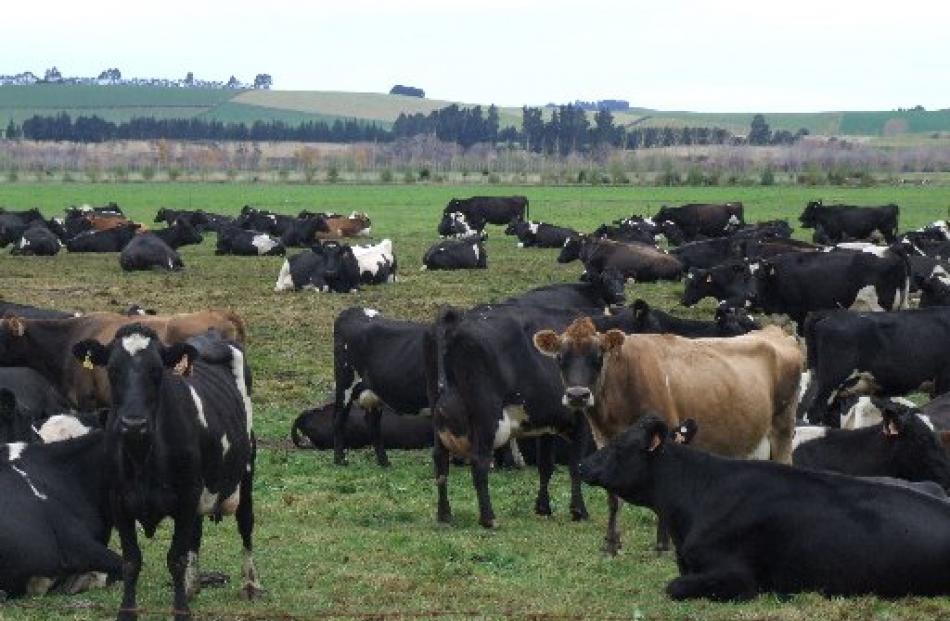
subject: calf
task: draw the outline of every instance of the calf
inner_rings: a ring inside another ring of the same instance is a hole
[[[76,358],[107,368],[114,397],[105,433],[109,499],[122,550],[124,587],[119,619],[136,619],[136,591],[142,560],[135,522],[150,539],[165,516],[174,519],[174,530],[166,561],[174,589],[173,607],[176,621],[190,619],[188,601],[198,589],[198,559],[204,515],[219,521],[223,515],[235,514],[244,549],[242,594],[250,599],[262,593],[252,554],[253,509],[252,498],[255,452],[251,405],[245,373],[244,354],[236,345],[223,340],[199,350],[185,342],[166,348],[155,331],[141,324],[124,325],[106,346],[96,340],[83,340],[72,349]]]
[[[669,521],[680,574],[665,589],[672,599],[707,598],[717,600],[750,599],[760,592],[791,593],[814,590],[829,596],[868,594],[888,597],[947,594],[950,590],[946,577],[950,555],[950,504],[904,488],[828,473],[812,472],[778,464],[726,459],[668,441],[668,424],[650,415],[579,465],[584,480],[632,503],[675,518]],[[705,429],[699,425],[697,441]]]
[[[377,284],[396,281],[397,264],[391,239],[385,239],[375,245],[360,245],[351,247],[353,255],[358,262],[360,275],[360,284]]]
[[[124,271],[140,271],[156,269],[168,271],[178,271],[183,269],[184,265],[179,253],[170,247],[158,236],[150,232],[135,236],[123,249],[119,258],[119,264]]]
[[[547,248],[562,248],[569,238],[575,237],[579,234],[572,229],[544,223],[519,220],[513,220],[505,230],[506,234],[515,236],[519,239],[518,248],[532,247]]]
[[[934,433],[914,412],[915,408],[880,401],[876,404],[882,409],[883,423],[854,430],[820,428],[819,435],[799,444],[793,452],[793,461],[796,466],[860,476],[890,477],[914,482],[933,481],[946,490],[950,490],[950,459]]]
[[[34,225],[28,227],[22,234],[21,238],[11,250],[11,254],[25,256],[53,256],[57,254],[64,245],[57,236],[44,224]]]
[[[473,237],[456,239],[448,239],[437,242],[426,251],[422,259],[423,264],[422,269],[439,270],[472,269],[483,269],[487,267],[487,258],[484,246],[480,238]]]
[[[608,269],[598,274],[589,274],[586,283],[561,283],[538,287],[507,299],[506,303],[522,305],[543,306],[554,308],[596,308],[600,309],[625,302],[624,284],[625,280],[621,273],[614,269]]]
[[[153,234],[164,242],[169,248],[176,249],[185,245],[201,244],[203,241],[203,236],[199,233],[197,228],[188,220],[183,218],[179,218],[172,221],[167,228],[154,231]]]
[[[794,340],[772,325],[754,333],[727,339],[687,339],[671,335],[629,335],[615,329],[600,334],[589,317],[575,320],[561,336],[553,330],[538,331],[532,339],[538,351],[557,360],[563,387],[563,402],[578,414],[586,414],[599,449],[643,416],[659,411],[671,425],[677,425],[689,415],[695,416],[703,431],[696,437],[696,446],[730,457],[750,457],[766,444],[772,460],[789,463],[802,356]],[[617,497],[611,494],[605,551],[615,555],[621,545],[616,523],[619,504]]]
[[[728,235],[733,227],[744,224],[744,210],[741,202],[731,202],[722,204],[687,204],[680,207],[672,207],[663,206],[653,218],[653,222],[662,223],[668,221],[673,222],[684,234],[686,241],[691,241],[701,237],[722,237]]]
[[[855,240],[869,240],[874,233],[880,234],[889,245],[895,242],[898,224],[899,209],[897,205],[891,204],[878,207],[861,207],[845,205],[834,205],[824,206],[821,201],[812,201],[807,204],[799,219],[803,227],[815,229],[814,238],[815,243],[829,244]]]
[[[384,409],[380,419],[380,433],[382,444],[389,449],[421,449],[433,446],[433,424],[430,416],[399,415]],[[306,446],[301,436],[306,436],[310,446],[316,449],[326,450],[334,448],[334,416],[335,404],[331,402],[303,412],[295,420],[291,429],[291,438],[296,447],[302,448]],[[357,405],[351,409],[344,435],[344,446],[349,449],[357,449],[374,445],[368,420],[369,416],[367,412]]]
[[[132,223],[128,223],[104,230],[95,230],[84,232],[65,241],[66,247],[69,252],[90,252],[94,253],[111,252],[120,252],[135,235],[140,225]]]
[[[598,274],[608,269],[618,270],[624,277],[640,282],[654,282],[658,280],[679,280],[683,270],[683,264],[674,256],[658,249],[655,245],[636,243],[623,243],[583,236],[575,243],[572,238],[566,242],[558,259],[559,262],[568,262],[573,253],[568,249],[572,242],[577,244],[577,256],[584,264],[587,274]]]
[[[737,336],[755,330],[762,329],[760,325],[742,309],[736,309],[721,305],[717,310],[713,321],[695,320],[680,318],[650,307],[648,303],[641,299],[637,299],[632,306],[634,321],[632,333],[669,333],[689,338]]]
[[[250,231],[235,227],[226,227],[218,231],[218,235],[215,254],[220,255],[257,256],[283,256],[286,251],[282,243],[276,238],[266,233]]]

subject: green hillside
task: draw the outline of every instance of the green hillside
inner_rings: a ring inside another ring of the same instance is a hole
[[[159,118],[207,118],[230,122],[253,122],[259,120],[278,120],[293,124],[306,121],[332,121],[345,118],[355,118],[389,127],[400,113],[428,113],[454,103],[446,100],[425,99],[377,93],[310,91],[191,89],[138,86],[98,86],[40,84],[31,86],[0,86],[0,123],[4,124],[11,119],[18,123],[35,114],[49,115],[65,112],[71,115],[97,115],[108,120],[121,121],[137,116],[149,116]],[[862,111],[766,114],[766,119],[772,128],[794,131],[804,127],[813,134],[879,136],[898,133],[925,134],[950,131],[950,109],[935,111]],[[710,113],[632,108],[615,114],[615,123],[631,126],[717,126],[741,135],[747,132],[753,113]],[[507,107],[500,110],[501,125],[521,126],[521,108]]]

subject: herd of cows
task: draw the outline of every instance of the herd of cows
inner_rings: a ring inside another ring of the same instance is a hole
[[[475,197],[448,202],[436,229],[442,237],[423,255],[423,270],[486,268],[485,235],[488,225],[504,226],[521,247],[559,247],[558,261],[583,263],[581,281],[534,288],[500,302],[465,308],[443,307],[430,322],[388,318],[372,308],[352,307],[338,314],[333,328],[334,402],[301,413],[290,429],[294,444],[334,450],[334,463],[346,464],[346,449],[372,445],[379,465],[389,466],[386,448],[433,448],[437,520],[452,520],[446,484],[452,457],[470,464],[481,526],[496,526],[488,482],[493,466],[535,464],[540,475],[534,512],[551,516],[549,485],[556,463],[566,464],[571,483],[569,512],[574,520],[588,519],[582,482],[607,489],[609,513],[603,550],[615,555],[622,545],[617,522],[621,499],[656,512],[658,550],[674,545],[679,575],[666,588],[672,598],[746,599],[762,592],[892,596],[950,594],[950,348],[950,228],[942,221],[901,234],[898,206],[864,207],[808,203],[800,225],[814,230],[813,244],[792,239],[787,221],[746,223],[741,203],[683,205],[619,220],[587,233],[531,220],[525,197]],[[101,583],[124,582],[119,619],[136,619],[136,586],[142,562],[136,524],[150,537],[164,517],[175,523],[167,559],[177,620],[188,618],[188,601],[210,577],[198,571],[203,519],[235,515],[244,551],[241,592],[249,598],[262,593],[252,547],[255,444],[251,376],[245,357],[246,326],[235,312],[216,310],[173,315],[94,313],[80,315],[0,301],[0,443],[0,490],[8,508],[0,517],[0,588],[7,596],[80,591]],[[341,238],[369,234],[369,217],[303,212],[294,218],[245,206],[237,217],[161,209],[154,220],[167,226],[148,232],[113,205],[67,209],[66,218],[47,220],[37,211],[0,212],[0,245],[13,244],[13,253],[118,252],[123,269],[182,269],[177,248],[217,233],[216,254],[284,255],[288,246],[306,249],[284,261],[275,289],[344,292],[396,279],[394,244],[348,245]],[[711,296],[720,303],[710,320],[681,319],[638,300],[626,305],[625,284],[658,280],[682,282],[685,306]],[[786,315],[795,323],[796,337],[752,317],[751,312]],[[921,390],[933,400],[919,408],[902,396]],[[118,533],[121,556],[107,547],[113,529]]]

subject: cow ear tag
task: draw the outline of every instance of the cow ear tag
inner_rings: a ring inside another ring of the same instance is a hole
[[[706,279],[706,283],[712,283],[712,276],[713,275],[709,274]]]
[[[82,367],[88,370],[94,370],[94,365],[92,361],[92,356],[91,352],[87,352],[84,359],[82,363]]]

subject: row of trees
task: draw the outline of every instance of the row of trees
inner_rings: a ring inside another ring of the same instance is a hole
[[[480,106],[464,108],[454,104],[427,114],[400,114],[391,129],[353,119],[337,120],[331,123],[316,121],[293,125],[278,121],[256,121],[250,125],[202,119],[161,119],[142,117],[118,123],[95,116],[82,116],[72,119],[66,112],[55,116],[33,116],[20,126],[10,121],[5,132],[7,138],[22,138],[41,141],[65,141],[91,143],[113,140],[139,139],[330,142],[334,143],[385,142],[422,136],[433,136],[440,141],[468,149],[477,144],[495,145],[500,144],[517,145],[529,152],[563,156],[612,148],[635,149],[684,145],[713,145],[749,143],[753,145],[792,144],[808,132],[772,131],[759,114],[754,119],[748,136],[744,141],[723,128],[626,126],[616,124],[612,113],[606,109],[598,110],[591,121],[583,108],[572,104],[559,106],[546,116],[542,108],[525,106],[522,110],[522,128],[500,127],[499,109],[493,105],[484,111]]]

